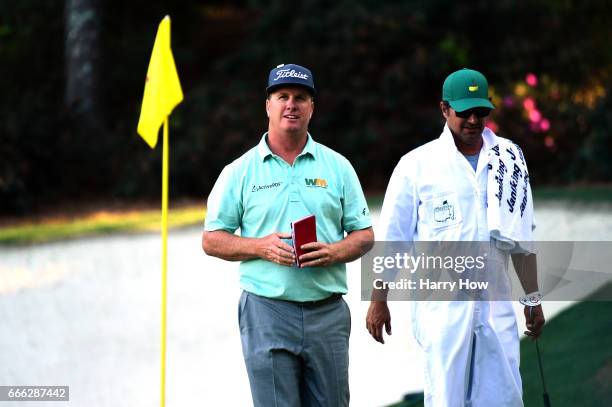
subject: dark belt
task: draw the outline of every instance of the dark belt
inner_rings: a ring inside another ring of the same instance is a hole
[[[294,301],[287,301],[298,305],[308,307],[316,307],[334,302],[342,298],[343,294],[339,293],[335,293],[330,296],[324,299],[313,301],[306,301],[302,302]]]

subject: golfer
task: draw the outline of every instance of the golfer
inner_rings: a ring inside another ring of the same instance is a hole
[[[303,66],[288,64],[270,70],[265,104],[269,127],[257,145],[223,169],[208,199],[208,207],[202,244],[206,254],[230,261],[240,261],[240,285],[243,290],[239,304],[239,322],[243,353],[250,383],[253,402],[256,407],[283,406],[349,406],[348,349],[351,323],[349,309],[341,296],[347,292],[346,263],[359,258],[371,245],[374,237],[368,208],[356,173],[346,158],[314,140],[307,130],[314,110],[315,87],[311,71]],[[295,251],[291,241],[291,222],[315,214],[317,241],[301,246],[308,252],[300,257],[301,268],[296,267]],[[240,228],[240,235],[233,234]]]
[[[443,85],[440,109],[446,123],[440,137],[406,154],[397,165],[391,177],[385,196],[380,218],[380,233],[382,241],[460,241],[489,242],[489,259],[496,258],[500,273],[505,273],[510,255],[528,296],[524,298],[527,334],[536,339],[540,335],[544,320],[537,283],[535,256],[532,251],[534,221],[528,172],[522,151],[513,143],[496,135],[485,126],[485,119],[494,107],[489,98],[487,79],[478,71],[462,69],[449,75]],[[522,386],[519,371],[519,341],[517,325],[511,302],[493,300],[480,301],[416,301],[411,304],[413,332],[417,342],[425,354],[425,405],[432,407],[466,406],[479,407],[522,407]],[[375,340],[384,343],[383,328],[391,335],[391,317],[384,297],[370,303],[366,321],[367,329]]]

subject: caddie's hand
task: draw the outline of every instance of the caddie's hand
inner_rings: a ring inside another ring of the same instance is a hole
[[[383,325],[388,335],[392,335],[391,328],[391,315],[386,301],[371,301],[366,318],[366,327],[371,336],[378,342],[384,344]]]
[[[528,331],[523,332],[533,340],[538,339],[542,332],[542,329],[545,322],[543,311],[541,305],[538,305],[534,307],[524,306],[524,313],[526,320],[526,326]],[[531,314],[530,313],[530,308],[532,309]]]
[[[301,267],[316,267],[327,266],[335,263],[333,244],[331,244],[320,242],[312,242],[301,245],[301,249],[309,252],[299,256]]]
[[[257,240],[257,252],[262,259],[275,263],[287,266],[292,266],[295,262],[295,256],[292,247],[281,239],[291,239],[291,233],[273,233]]]

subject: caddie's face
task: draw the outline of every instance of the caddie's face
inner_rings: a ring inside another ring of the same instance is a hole
[[[307,131],[309,122],[314,110],[314,104],[313,99],[309,92],[303,88],[299,87],[283,87],[270,94],[266,101],[266,109],[269,119],[269,129],[273,131],[294,132],[298,133]]]
[[[455,110],[441,102],[440,105],[443,115],[446,119],[449,128],[455,137],[455,139],[468,148],[480,148],[482,141],[482,133],[484,129],[486,114],[487,116],[491,109],[482,108],[472,109],[466,112],[461,112],[459,117]],[[459,148],[461,152],[463,150]]]

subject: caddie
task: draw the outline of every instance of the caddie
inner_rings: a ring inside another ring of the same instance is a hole
[[[470,69],[461,69],[449,75],[443,83],[440,110],[446,122],[440,137],[410,152],[401,158],[392,175],[386,191],[377,232],[381,241],[451,241],[488,242],[489,256],[500,260],[495,265],[501,274],[506,273],[510,255],[527,296],[521,299],[525,311],[527,334],[536,339],[541,333],[544,320],[536,273],[536,257],[533,253],[533,231],[535,227],[528,170],[521,149],[509,140],[496,136],[484,123],[494,106],[489,99],[487,79],[481,73]],[[411,303],[413,333],[418,344],[425,354],[425,405],[431,407],[468,406],[477,407],[522,407],[522,385],[519,370],[519,339],[516,319],[510,302],[485,296],[483,300],[455,301],[415,301]],[[384,292],[370,303],[365,325],[375,340],[384,343],[383,328],[391,335],[391,319]]]

